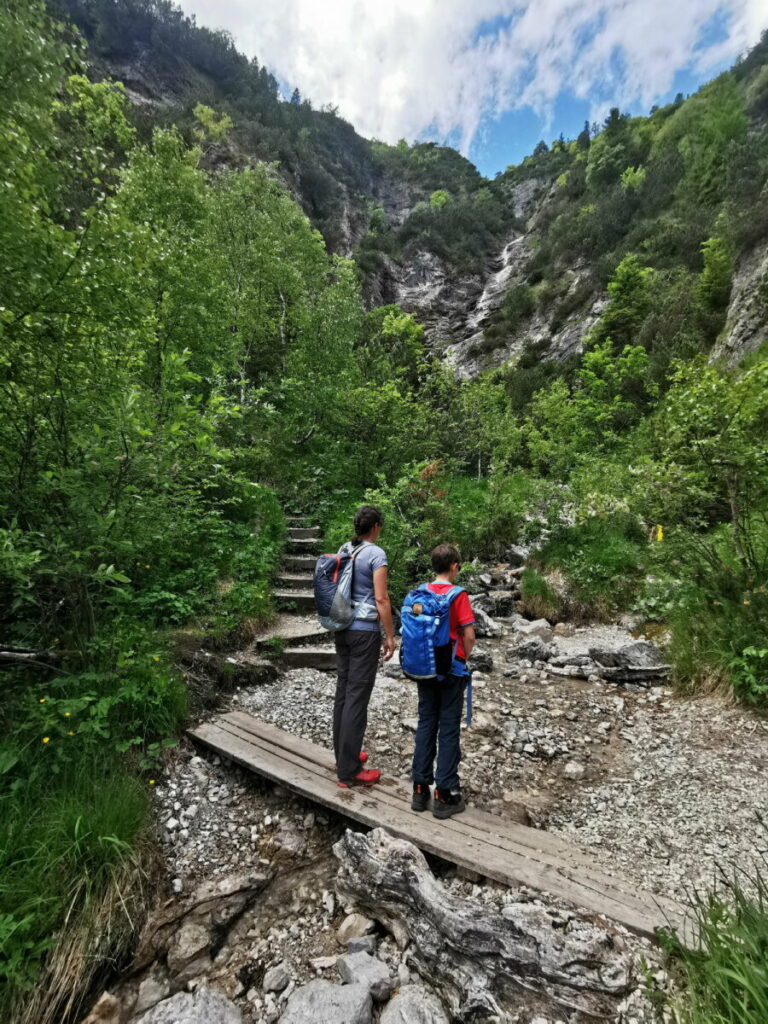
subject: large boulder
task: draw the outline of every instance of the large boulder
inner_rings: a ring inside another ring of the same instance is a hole
[[[222,994],[205,986],[200,986],[192,993],[182,992],[164,1000],[136,1019],[135,1024],[242,1024],[242,1016],[240,1010]]]
[[[280,1024],[371,1024],[372,1016],[372,1007],[371,996],[366,986],[358,984],[336,985],[324,980],[315,980],[296,989],[289,998],[286,1008],[280,1019]]]
[[[475,631],[477,636],[484,637],[498,637],[503,631],[503,625],[497,622],[488,615],[482,608],[474,607],[473,610],[475,614]]]
[[[523,640],[514,647],[507,650],[507,659],[512,660],[516,659],[527,660],[532,662],[541,661],[549,661],[553,655],[555,648],[537,635]]]
[[[471,671],[484,672],[490,672],[493,668],[493,657],[489,651],[475,647],[468,659],[468,666]]]
[[[603,678],[622,683],[636,683],[646,685],[661,681],[667,677],[671,669],[665,662],[660,650],[653,644],[646,641],[639,641],[616,649],[593,647],[589,649],[589,657],[596,663],[598,674]]]
[[[524,637],[534,638],[538,638],[548,643],[552,640],[554,635],[552,627],[547,619],[542,618],[528,622],[515,621],[514,626],[515,630]]]

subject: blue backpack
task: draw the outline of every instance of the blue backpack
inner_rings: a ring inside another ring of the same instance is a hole
[[[466,663],[456,657],[458,642],[452,647],[450,637],[450,608],[453,601],[464,589],[455,585],[444,594],[436,594],[425,584],[409,592],[404,601],[401,611],[401,627],[402,641],[400,653],[400,662],[403,672],[408,678],[418,682],[442,682],[448,675],[465,676],[469,675]]]

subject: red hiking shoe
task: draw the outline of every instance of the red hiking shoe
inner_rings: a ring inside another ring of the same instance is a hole
[[[351,788],[357,786],[363,786],[368,787],[373,785],[381,779],[381,772],[374,769],[362,769],[351,781],[344,781],[338,780],[337,785],[341,788]]]
[[[364,764],[368,761],[369,757],[367,752],[361,751],[359,757],[360,763]],[[336,763],[333,766],[333,772],[338,770]]]

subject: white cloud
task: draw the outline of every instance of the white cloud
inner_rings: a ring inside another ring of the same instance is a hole
[[[760,0],[335,0],[181,0],[182,7],[202,24],[230,29],[239,46],[318,104],[332,103],[364,135],[393,142],[402,136],[411,141],[430,127],[441,139],[456,134],[465,153],[485,118],[528,105],[546,120],[559,93],[565,88],[591,102],[596,115],[609,105],[648,107],[672,88],[676,71],[688,67],[701,74],[753,45],[768,25],[768,3]],[[700,45],[704,28],[716,14],[727,14],[727,38],[704,50]],[[494,18],[512,19],[493,30]]]

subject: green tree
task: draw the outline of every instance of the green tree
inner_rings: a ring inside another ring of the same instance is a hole
[[[731,251],[727,241],[721,237],[713,236],[705,241],[702,246],[703,261],[704,265],[700,277],[700,291],[703,302],[710,308],[716,310],[723,309],[727,304],[730,296],[733,267],[733,260]]]
[[[643,267],[638,257],[631,253],[621,261],[608,285],[609,303],[607,308],[589,337],[590,344],[599,344],[610,338],[618,348],[633,344],[643,323],[653,306],[654,290],[654,273],[651,268]]]
[[[579,463],[594,458],[596,452],[608,451],[616,445],[620,436],[636,424],[655,396],[655,388],[650,379],[648,353],[640,346],[627,346],[616,356],[611,338],[585,352],[573,389],[562,379],[557,379],[534,396],[524,434],[531,463],[541,474],[562,477],[567,474]]]

